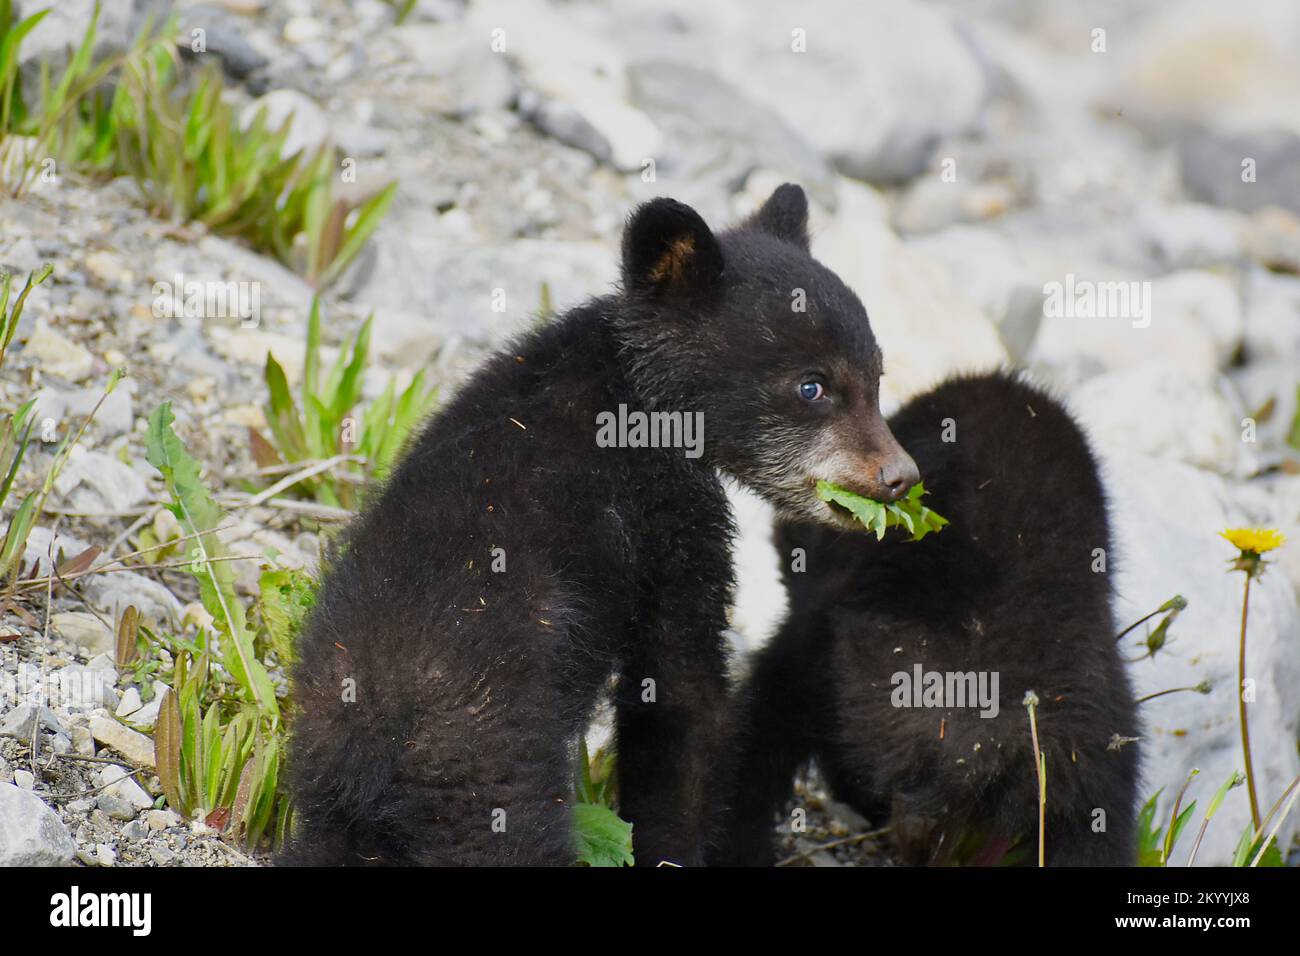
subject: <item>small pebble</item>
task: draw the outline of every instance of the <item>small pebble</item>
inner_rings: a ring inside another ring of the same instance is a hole
[[[98,808],[113,819],[124,821],[133,821],[136,816],[136,810],[129,802],[117,796],[110,794],[101,794],[97,801]]]
[[[182,821],[180,815],[171,810],[150,810],[145,814],[145,818],[150,828],[154,830],[163,830],[181,825]]]
[[[123,836],[132,841],[138,841],[146,839],[150,834],[150,830],[147,824],[141,820],[133,820],[122,827],[122,832]]]
[[[150,857],[154,863],[161,866],[170,864],[175,858],[175,853],[166,847],[154,847],[149,850]]]

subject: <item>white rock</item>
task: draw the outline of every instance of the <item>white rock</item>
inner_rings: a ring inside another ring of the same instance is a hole
[[[226,328],[214,326],[207,330],[217,351],[229,360],[259,367],[264,367],[269,352],[283,368],[290,385],[296,385],[301,377],[303,369],[303,342],[297,337],[279,333],[266,332],[255,328]],[[330,368],[338,353],[336,348],[322,347],[322,366]]]
[[[663,137],[657,126],[641,111],[612,96],[589,92],[573,101],[556,97],[539,100],[528,111],[536,124],[560,141],[583,150],[623,171],[641,170],[646,160],[655,158],[659,151]]]
[[[507,243],[440,245],[429,250],[429,258],[408,259],[409,252],[390,246],[394,255],[379,262],[358,299],[409,311],[423,308],[432,332],[444,339],[455,333],[479,343],[497,343],[535,321],[544,281],[549,288],[553,307],[559,313],[609,289],[619,274],[615,251],[603,243],[529,239],[518,239]],[[494,297],[503,295],[504,311],[493,311]]]
[[[38,391],[35,397],[35,404],[31,413],[31,419],[35,424],[33,431],[33,437],[39,437],[42,431],[42,425],[46,422],[57,423],[63,420],[67,414],[70,391],[54,388],[46,386]]]
[[[134,728],[146,732],[152,731],[156,725],[162,699],[160,694],[155,690],[155,696],[148,702],[144,704],[123,719]]]
[[[618,5],[619,19],[608,27],[611,40],[631,57],[653,58],[709,65],[718,75],[777,113],[848,175],[875,182],[905,178],[923,170],[938,142],[975,126],[988,93],[988,79],[971,46],[961,37],[947,13],[929,4],[895,0],[831,0],[794,7],[778,0],[706,4],[685,0],[667,0],[653,5],[629,2]],[[483,23],[498,22],[498,7],[520,8],[501,2],[475,5]]]
[[[297,45],[321,38],[326,33],[326,26],[320,21],[311,17],[293,16],[286,22],[283,32],[284,39],[292,44]]]
[[[82,40],[96,5],[100,6],[93,57],[96,62],[106,59],[110,54],[124,52],[132,39],[133,7],[145,7],[144,3],[135,3],[131,0],[105,0],[98,4],[93,0],[62,0],[57,4],[49,5],[50,14],[37,24],[21,45],[21,61],[48,60],[57,74],[71,51],[76,49]],[[28,15],[43,7],[21,5],[23,15]]]
[[[141,574],[129,570],[118,573],[88,576],[83,583],[83,591],[89,603],[111,620],[118,620],[126,606],[136,606],[145,620],[164,625],[180,621],[181,604],[167,587]]]
[[[1300,272],[1300,219],[1293,212],[1278,206],[1270,205],[1257,210],[1247,220],[1244,229],[1244,244],[1252,260],[1269,269],[1294,273]]]
[[[88,726],[83,724],[71,727],[71,735],[74,749],[77,754],[84,756],[95,756],[95,745],[93,736]]]
[[[129,822],[122,828],[122,835],[127,839],[133,841],[140,841],[148,838],[150,834],[149,828],[144,822],[137,819]]]
[[[54,483],[54,490],[66,500],[72,510],[89,513],[125,511],[150,496],[147,482],[128,465],[113,456],[77,445],[73,447],[65,465]]]
[[[101,793],[95,802],[98,809],[112,819],[120,821],[128,821],[136,819],[137,810],[125,800],[113,794]]]
[[[953,287],[960,290],[962,295],[980,308],[991,321],[1001,326],[1011,310],[1013,300],[1020,294],[1041,294],[1042,283],[1024,262],[1012,244],[993,230],[963,225],[955,225],[934,233],[906,240],[906,246],[930,258],[944,268]]]
[[[94,362],[93,355],[84,347],[50,326],[43,319],[38,321],[23,350],[23,356],[38,363],[43,373],[75,382],[80,381],[90,375]]]
[[[175,858],[175,852],[164,846],[152,846],[149,850],[151,860],[158,866],[163,866],[171,864]]]
[[[1242,231],[1244,218],[1236,212],[1193,203],[1171,204],[1147,203],[1138,208],[1133,225],[1136,237],[1147,246],[1164,269],[1192,269],[1239,261],[1245,254]]]
[[[444,340],[438,329],[431,326],[427,315],[385,306],[374,310],[374,333],[372,337],[372,347],[378,355],[388,362],[402,367],[413,368],[423,367],[434,355]]]
[[[87,612],[61,612],[50,617],[52,628],[65,639],[75,644],[89,656],[114,651],[115,637],[111,629],[95,615]]]
[[[649,116],[663,134],[663,143],[655,155],[655,179],[665,193],[693,206],[707,221],[719,220],[720,204],[740,178],[756,203],[738,211],[741,217],[754,209],[782,182],[798,182],[814,203],[834,210],[839,176],[822,155],[812,148],[801,134],[770,109],[700,65],[656,60],[629,63],[628,73],[631,102]],[[640,191],[649,185],[632,181],[630,197],[641,198]]]
[[[1104,108],[1123,108],[1125,117],[1164,135],[1200,127],[1230,132],[1273,128],[1300,131],[1300,114],[1290,93],[1300,87],[1300,69],[1290,40],[1300,28],[1300,8],[1267,0],[1239,0],[1229,6],[1213,0],[1186,0],[1177,4],[1160,6],[1106,55],[1112,86],[1104,98]]]
[[[1171,639],[1156,657],[1129,666],[1137,696],[1210,681],[1211,694],[1174,693],[1143,704],[1143,799],[1164,787],[1156,818],[1167,819],[1172,801],[1190,769],[1201,769],[1183,804],[1195,798],[1202,809],[1230,773],[1243,767],[1236,697],[1238,641],[1243,575],[1226,570],[1235,550],[1218,535],[1219,531],[1251,522],[1252,514],[1235,501],[1234,486],[1215,476],[1177,462],[1101,447],[1104,470],[1111,493],[1115,550],[1110,568],[1115,575],[1117,622],[1125,626],[1180,592],[1190,603],[1171,629]],[[1257,681],[1257,698],[1249,710],[1252,751],[1260,801],[1268,808],[1300,771],[1296,742],[1300,713],[1300,621],[1294,591],[1283,574],[1267,574],[1252,587],[1247,645],[1248,675]],[[1201,865],[1226,865],[1249,818],[1248,795],[1240,788],[1231,792],[1208,830],[1197,861]],[[1293,814],[1279,834],[1279,845],[1288,847],[1300,824]],[[1175,852],[1175,863],[1183,863],[1192,841],[1190,831]],[[1137,635],[1125,639],[1121,646],[1128,656],[1136,656]]]
[[[49,528],[37,524],[31,529],[24,554],[24,566],[30,568],[34,563],[38,566],[38,575],[49,575],[51,566],[50,555],[58,556],[61,551],[65,557],[71,557],[83,552],[89,547],[89,543],[71,536],[60,530],[56,534]]]
[[[881,223],[838,217],[813,238],[813,254],[847,283],[864,302],[876,338],[884,354],[886,374],[880,383],[885,406],[897,405],[956,371],[989,369],[1007,363],[1008,357],[996,330],[980,310],[952,287],[943,268],[902,244],[889,228]]]
[[[1278,576],[1284,575],[1290,580],[1298,595],[1300,595],[1300,475],[1280,475],[1275,480],[1267,501],[1271,511],[1256,522],[1260,525],[1277,528],[1286,535],[1287,545],[1273,553]]]
[[[317,103],[305,94],[292,89],[281,89],[270,92],[248,104],[241,113],[240,120],[241,127],[247,129],[253,122],[259,111],[266,109],[266,129],[275,130],[287,121],[290,127],[281,153],[286,157],[302,151],[309,157],[325,143],[329,136],[328,121],[325,113]]]
[[[1152,287],[1153,322],[1162,321],[1172,329],[1184,329],[1188,326],[1194,326],[1208,337],[1218,368],[1227,365],[1241,344],[1244,332],[1244,318],[1237,289],[1228,280],[1208,272],[1196,270],[1184,270],[1156,279]]]
[[[1111,300],[1108,283],[1124,284],[1128,305],[1121,296],[1111,305],[1094,307],[1092,313],[1069,315],[1045,295],[1046,308],[1028,359],[1034,367],[1057,382],[1071,385],[1102,370],[1134,367],[1165,361],[1176,364],[1199,384],[1212,385],[1240,343],[1245,326],[1236,290],[1227,280],[1203,271],[1181,271],[1147,283],[1121,274],[1061,276],[1049,280],[1064,290],[1064,300],[1074,288],[1076,301],[1086,282],[1095,292],[1095,301]],[[1124,314],[1106,314],[1113,308]]]
[[[881,192],[870,185],[838,174],[834,179],[835,195],[835,208],[831,210],[814,200],[810,209],[810,235],[817,236],[838,219],[847,222],[867,220],[887,225],[889,218],[889,203]],[[746,180],[746,190],[750,195],[753,205],[746,212],[756,211],[770,197],[777,187],[787,180],[774,178],[770,173],[765,177],[761,170]]]
[[[138,689],[134,687],[129,687],[123,694],[120,702],[114,714],[120,718],[125,718],[139,710],[143,704]]]
[[[663,134],[645,113],[629,104],[626,63],[614,44],[538,0],[508,0],[475,5],[467,12],[466,29],[482,38],[484,54],[492,56],[488,42],[498,30],[504,31],[507,50],[520,66],[533,97],[520,97],[520,108],[551,135],[625,171],[639,170],[644,159],[656,157]],[[553,55],[558,48],[566,51],[564,56]]]
[[[1249,415],[1255,426],[1255,449],[1262,467],[1268,467],[1296,457],[1296,451],[1285,444],[1291,425],[1300,409],[1300,397],[1297,393],[1300,385],[1295,361],[1260,359],[1231,370],[1228,376],[1241,399],[1237,407],[1243,410],[1243,419]]]
[[[492,51],[489,35],[464,23],[425,24],[408,23],[392,31],[391,36],[404,51],[412,66],[423,74],[436,77],[439,110],[447,114],[464,116],[507,108],[516,96],[517,85],[505,54]]]
[[[1253,445],[1243,441],[1242,417],[1220,390],[1195,381],[1173,363],[1158,363],[1104,373],[1085,382],[1069,394],[1069,406],[1091,436],[1103,444],[1170,459],[1229,475],[1246,476],[1255,471],[1258,461]]]
[[[55,813],[36,796],[11,784],[0,784],[0,866],[63,866],[71,863],[75,852],[75,846],[66,828]]]
[[[34,789],[36,780],[35,776],[31,771],[19,769],[13,771],[13,781],[15,785],[24,790],[29,791]]]
[[[145,815],[145,819],[151,830],[163,830],[173,827],[180,826],[183,822],[179,814],[172,810],[150,810]]]
[[[0,736],[14,737],[24,741],[30,741],[38,723],[42,729],[58,734],[63,728],[58,716],[48,707],[32,703],[25,703],[6,712],[0,720]]]
[[[97,775],[98,785],[105,788],[103,792],[126,802],[139,811],[153,807],[153,799],[127,771],[115,765],[107,765]]]
[[[91,428],[103,437],[107,437],[130,433],[134,426],[133,399],[138,387],[136,380],[127,378],[119,382],[110,394],[105,395],[102,388],[89,387],[64,394],[66,414],[78,422],[87,417],[95,410],[95,414]]]
[[[1300,364],[1300,277],[1275,274],[1262,269],[1252,269],[1247,275],[1243,290],[1245,313],[1245,344],[1247,356],[1252,363],[1273,360],[1295,365]]]
[[[300,327],[305,330],[305,318],[314,290],[303,278],[272,257],[252,251],[227,238],[216,235],[205,235],[193,246],[164,247],[157,252],[152,275],[175,285],[175,274],[181,273],[186,284],[191,281],[216,282],[244,281],[255,284],[261,295],[259,319],[274,318],[277,313],[303,323]],[[246,320],[240,317],[240,323],[255,321],[252,317]],[[237,320],[233,317],[224,321],[233,323]]]
[[[90,720],[89,727],[94,739],[114,750],[136,764],[151,767],[155,766],[154,745],[150,738],[126,727],[109,717],[95,717]]]

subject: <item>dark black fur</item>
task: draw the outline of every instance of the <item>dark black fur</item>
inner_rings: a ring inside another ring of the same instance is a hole
[[[706,837],[707,773],[715,766],[727,703],[722,628],[732,586],[730,513],[715,468],[745,481],[787,513],[838,521],[812,494],[812,473],[798,470],[803,459],[830,454],[863,462],[865,491],[905,490],[909,462],[885,429],[875,401],[880,360],[862,306],[852,292],[808,254],[805,195],[787,184],[748,224],[715,236],[692,209],[668,199],[638,208],[625,232],[623,290],[581,306],[516,341],[488,362],[424,431],[335,557],[304,635],[293,682],[296,712],[289,768],[297,825],[283,861],[319,864],[563,864],[573,861],[569,813],[575,743],[610,675],[618,675],[616,731],[621,812],[633,825],[637,862],[699,862]],[[596,415],[619,407],[704,413],[704,456],[688,459],[680,448],[597,448]],[[841,405],[805,403],[797,390],[811,369],[836,382]],[[807,291],[807,312],[791,312],[793,288]],[[497,808],[507,811],[504,834],[491,827]],[[505,552],[505,573],[491,570],[497,547]],[[356,703],[342,700],[347,680],[356,681]],[[645,680],[655,680],[655,702],[642,700]]]
[[[789,798],[796,769],[815,758],[836,795],[879,823],[893,809],[896,826],[930,837],[907,849],[910,862],[951,860],[952,843],[966,826],[988,840],[982,862],[995,862],[1015,837],[1037,852],[1037,782],[1024,692],[1037,692],[1039,734],[1047,765],[1046,861],[1053,864],[1133,864],[1138,754],[1136,744],[1108,750],[1112,735],[1138,736],[1136,709],[1114,638],[1109,574],[1093,572],[1094,549],[1102,548],[1113,571],[1105,497],[1096,464],[1079,429],[1057,401],[1010,376],[996,375],[954,379],[913,400],[889,420],[892,431],[917,462],[929,493],[925,500],[952,524],[920,542],[838,533],[800,524],[779,524],[776,542],[785,568],[792,607],[783,629],[759,655],[740,699],[740,769],[731,795],[721,862],[761,865],[773,862],[773,823]],[[999,671],[1000,713],[983,719],[975,709],[894,707],[891,676],[920,662],[926,671]],[[794,548],[806,549],[807,571],[790,572]],[[1106,810],[1106,832],[1092,832],[1094,807]],[[942,442],[944,420],[956,422],[956,442]]]

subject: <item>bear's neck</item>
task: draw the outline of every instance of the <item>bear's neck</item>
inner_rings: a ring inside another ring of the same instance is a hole
[[[647,411],[690,412],[702,411],[697,388],[700,374],[692,360],[692,348],[683,339],[680,326],[648,310],[631,307],[624,302],[623,308],[612,314],[610,324],[617,352],[617,359],[634,400]]]

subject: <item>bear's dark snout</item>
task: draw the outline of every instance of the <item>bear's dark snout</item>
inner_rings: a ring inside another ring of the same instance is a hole
[[[870,416],[866,423],[857,430],[848,446],[862,451],[834,456],[835,467],[832,474],[823,476],[830,482],[862,496],[881,501],[894,501],[903,497],[920,479],[918,467],[912,458],[897,441],[883,417],[877,413]]]
[[[890,457],[880,469],[879,480],[889,493],[883,500],[897,500],[903,497],[920,479],[919,471],[913,459],[900,446],[895,454]]]

